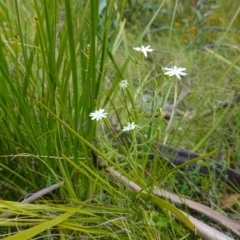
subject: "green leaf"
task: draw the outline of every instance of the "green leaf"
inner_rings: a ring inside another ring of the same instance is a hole
[[[43,223],[29,229],[21,232],[12,236],[5,238],[5,240],[20,240],[18,239],[25,240],[30,239],[30,238],[35,236],[40,233],[55,226],[64,221],[70,217],[75,213],[73,212],[67,212],[53,219],[54,220],[47,221]]]
[[[172,213],[186,226],[192,231],[195,231],[195,227],[194,225],[184,213],[173,205],[166,201],[161,199],[158,197],[149,195],[149,194],[133,192],[132,194],[136,196],[144,199],[160,207],[160,208],[164,208],[168,210]]]

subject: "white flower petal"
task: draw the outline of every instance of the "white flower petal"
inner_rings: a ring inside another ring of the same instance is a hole
[[[147,57],[147,53],[150,52],[151,52],[155,49],[151,49],[150,46],[150,45],[146,47],[144,47],[143,45],[140,47],[138,47],[132,48],[137,51],[141,51],[144,55],[146,57]]]
[[[164,68],[165,72],[166,70],[165,75],[171,76],[170,77],[175,75],[178,79],[181,79],[181,76],[184,76],[188,74],[184,72],[182,72],[186,70],[186,68],[181,68],[181,67],[179,68],[175,66],[172,68]]]
[[[132,48],[137,51],[141,51],[141,48],[139,47],[134,47],[136,48]]]
[[[123,88],[121,89],[126,88],[127,88],[129,84],[127,80],[122,80],[119,84],[120,88]]]
[[[97,121],[103,119],[101,118],[106,118],[107,113],[106,113],[104,109],[100,109],[98,110],[94,110],[96,111],[89,114],[89,115],[91,118],[91,120],[96,120]]]
[[[123,131],[128,131],[133,130],[139,127],[139,126],[134,123],[135,122],[129,123],[128,121],[127,126],[125,126],[123,127]]]

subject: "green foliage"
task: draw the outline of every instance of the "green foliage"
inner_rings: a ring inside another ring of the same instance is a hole
[[[149,163],[148,156],[153,142],[178,145],[207,154],[190,162],[200,164],[199,159],[215,154],[219,150],[217,161],[240,168],[238,147],[240,142],[239,105],[235,104],[218,111],[217,102],[239,98],[239,31],[239,6],[222,1],[161,1],[80,1],[55,1],[39,0],[29,1],[0,1],[0,179],[0,213],[9,213],[8,219],[0,214],[0,234],[7,239],[28,239],[32,238],[65,239],[72,237],[76,239],[167,239],[194,238],[188,233],[194,231],[192,223],[173,205],[152,195],[152,186],[157,185],[205,201],[210,198],[217,205],[225,189],[212,184],[214,176],[200,177],[198,171],[187,173],[180,171],[187,163],[170,170],[157,156],[157,148],[154,161]],[[130,193],[128,188],[107,175],[96,165],[96,155],[121,174],[139,185],[146,193]],[[17,203],[18,199],[32,192],[61,181],[65,184],[59,189],[33,204]],[[193,119],[177,115],[175,109],[171,112],[169,121],[162,117],[166,105],[177,100],[184,86],[192,90],[179,105],[184,112],[195,114]],[[124,146],[111,131],[112,125],[122,130],[127,122],[136,123],[139,127],[129,133],[130,144]],[[164,76],[163,67],[175,66],[187,68],[188,75],[179,81]],[[102,107],[108,112],[107,119],[92,122],[89,114]],[[149,44],[155,50],[146,57],[131,48]],[[127,78],[130,87],[119,89],[119,82]],[[172,213],[182,220],[187,229],[174,219]],[[205,117],[206,110],[210,110],[210,114]],[[142,143],[136,142],[136,137],[140,138]],[[195,6],[193,2],[198,2],[200,6]],[[113,146],[110,139],[116,141]],[[227,158],[226,149],[230,154]]]

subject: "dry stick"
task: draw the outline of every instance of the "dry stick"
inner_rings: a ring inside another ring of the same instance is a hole
[[[220,240],[233,240],[233,238],[229,237],[228,236],[209,226],[201,222],[183,211],[180,211],[184,214],[192,221],[196,228],[198,230],[201,237],[206,240],[211,240],[215,239]],[[131,181],[121,174],[110,167],[104,166],[104,162],[101,160],[99,160],[99,166],[102,166],[106,172],[110,173],[116,178],[126,185],[130,187],[133,190],[139,192],[146,193],[142,188],[135,183]],[[184,201],[180,201],[182,200],[174,194],[168,192],[164,190],[161,190],[156,187],[155,187],[153,192],[157,195],[161,197],[163,196],[178,204],[182,204],[184,202],[192,208],[196,210],[194,207],[195,202],[184,199]],[[217,216],[226,220],[226,217],[231,223],[232,221],[233,220],[227,218],[227,217],[219,213],[218,212]],[[237,234],[239,236],[240,236],[239,232],[240,231],[233,228]],[[225,227],[227,226],[227,222],[224,221]],[[240,224],[239,222],[237,226],[239,228]],[[203,210],[206,210],[207,206],[203,206],[206,208]],[[206,211],[201,211],[204,212]]]
[[[152,151],[149,152],[148,157],[149,160],[153,160],[157,157],[161,160],[167,160],[171,166],[178,166],[185,163],[189,160],[200,157],[201,155],[197,153],[183,148],[179,148],[161,143],[157,144],[154,142],[152,145]],[[221,164],[208,158],[205,158],[207,166],[203,166],[196,164],[187,165],[189,166],[184,170],[191,171],[200,166],[199,173],[205,175],[209,175],[210,173],[214,173],[216,178],[221,179],[225,183],[235,190],[239,191],[240,185],[240,172],[234,169],[228,167],[228,168]],[[131,136],[127,133],[111,127],[111,134],[108,134],[108,136],[111,141],[113,146],[116,147],[123,145],[124,146],[130,147],[132,143],[131,142]],[[141,139],[137,137],[137,141],[140,145],[144,145]],[[141,146],[137,149],[142,152]],[[156,148],[158,151],[158,157],[156,154]],[[115,140],[117,139],[118,146]],[[142,157],[140,152],[139,157]],[[222,174],[225,173],[226,177]]]
[[[37,192],[32,194],[29,197],[29,195],[24,198],[21,202],[28,203],[34,202],[36,200],[52,192],[57,189],[62,185],[64,184],[64,181],[62,181],[62,182],[54,184],[49,187],[47,187],[38,191]]]
[[[28,194],[22,201],[19,201],[25,203],[29,203],[33,202],[38,199],[52,192],[57,189],[62,185],[64,184],[64,181],[62,181],[62,182],[54,184],[49,187],[47,187],[38,191],[36,193],[32,193]],[[0,217],[7,217],[11,215],[11,213],[2,213],[1,215],[0,213]]]
[[[189,150],[159,143],[152,143],[152,151],[149,153],[148,158],[149,160],[153,160],[157,157],[161,160],[167,160],[171,166],[178,166],[190,160],[200,157],[201,155],[195,152]],[[208,158],[204,160],[206,160],[209,166],[201,166],[197,164],[192,164],[188,166],[185,170],[192,171],[200,166],[199,173],[205,175],[209,175],[210,173],[214,173],[216,178],[227,184],[232,188],[238,191],[240,188],[240,172],[231,168],[225,168],[225,166],[212,160]],[[129,134],[125,132],[121,132],[121,131],[114,128],[111,129],[111,134],[107,134],[114,147],[117,147],[116,142],[113,137],[117,138],[118,142],[120,143],[119,146],[123,145],[128,147],[131,146],[131,139]],[[137,142],[142,145],[141,139],[137,137]],[[141,145],[138,149],[139,152],[143,152],[142,151]],[[158,149],[158,155],[156,157],[155,149]],[[225,173],[226,177],[222,174]],[[139,155],[141,158],[141,153]]]
[[[174,194],[162,189],[157,188],[159,187],[154,186],[153,193],[161,197],[164,197],[170,200],[175,204],[181,205],[184,204],[190,208],[191,209],[203,214],[213,221],[229,229],[235,234],[239,237],[240,237],[240,222],[236,220],[232,219],[229,218],[221,213],[215,211],[208,207],[204,205],[185,198],[184,197],[180,198],[178,195]]]

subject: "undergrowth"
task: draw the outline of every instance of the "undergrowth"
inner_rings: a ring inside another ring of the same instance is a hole
[[[0,1],[0,150],[1,154],[0,169],[0,211],[8,217],[0,214],[0,236],[5,239],[188,239],[198,239],[191,222],[172,204],[153,195],[152,188],[156,186],[184,195],[217,209],[223,209],[234,218],[239,218],[239,204],[237,192],[213,176],[200,176],[197,167],[194,171],[170,170],[164,158],[159,158],[157,150],[151,147],[154,142],[181,147],[204,154],[217,150],[217,154],[212,154],[213,160],[236,169],[240,168],[240,153],[238,147],[240,143],[239,78],[240,74],[239,57],[239,4],[224,1],[166,1],[108,1],[36,1]],[[105,164],[139,185],[147,195],[135,193],[104,171],[104,166],[99,165],[99,159],[104,159]],[[29,194],[59,182],[59,188],[31,204],[19,202]],[[186,74],[179,79],[175,76],[167,76],[166,69],[175,66],[185,68]],[[106,113],[99,121],[93,120],[88,116],[101,109]],[[132,48],[149,45],[154,50],[146,55]],[[131,142],[119,142],[118,135],[126,131]],[[234,194],[236,198],[225,208],[226,197]],[[148,158],[153,151],[155,158],[150,162]],[[177,216],[184,224],[174,219],[172,213]],[[127,84],[122,88],[122,80]],[[173,106],[183,96],[182,101]]]

